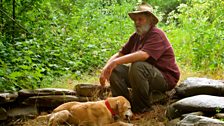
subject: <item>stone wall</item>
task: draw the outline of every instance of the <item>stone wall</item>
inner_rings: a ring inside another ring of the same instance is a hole
[[[224,122],[220,120],[224,120],[224,82],[219,80],[215,80],[204,78],[189,78],[180,83],[181,84],[171,91],[169,91],[164,94],[157,91],[154,92],[150,95],[151,103],[152,104],[160,102],[169,102],[166,113],[168,119],[170,120],[167,124],[167,126],[224,126]],[[17,92],[6,92],[0,93],[0,126],[12,125],[16,122],[21,121],[28,118],[34,118],[39,115],[43,112],[49,113],[56,107],[63,103],[71,101],[77,101],[81,102],[102,100],[109,96],[111,96],[110,87],[103,88],[99,85],[87,84],[77,84],[73,90],[54,88],[45,88],[32,90],[24,89]]]
[[[24,89],[17,92],[8,92],[0,93],[0,126],[10,125],[14,125],[13,123],[19,119],[22,123],[23,119],[25,119],[34,118],[40,114],[42,112],[50,112],[56,107],[63,103],[73,101],[77,101],[82,102],[100,100],[98,99],[103,99],[110,95],[110,87],[102,88],[98,85],[88,84],[79,84],[75,86],[74,90],[55,88],[45,88],[32,90]]]
[[[191,77],[182,82],[179,86],[175,88],[175,93],[172,99],[175,101],[168,106],[167,111],[167,117],[171,120],[168,124],[167,126],[224,126],[224,122],[220,120],[224,120],[224,81],[218,80],[214,80],[205,78],[201,78]]]

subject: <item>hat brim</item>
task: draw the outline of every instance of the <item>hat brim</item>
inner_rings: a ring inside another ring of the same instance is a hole
[[[139,14],[144,13],[146,13],[152,16],[152,21],[155,26],[159,21],[157,17],[152,13],[148,11],[134,11],[129,13],[128,12],[129,17],[133,20],[134,20],[134,17]]]

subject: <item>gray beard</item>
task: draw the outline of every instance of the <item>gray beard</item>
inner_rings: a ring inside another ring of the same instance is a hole
[[[142,35],[146,33],[147,33],[150,28],[150,24],[145,24],[147,25],[137,26],[135,24],[136,33],[141,36]]]

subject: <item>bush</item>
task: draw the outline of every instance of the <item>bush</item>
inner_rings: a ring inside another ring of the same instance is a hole
[[[177,49],[178,60],[185,64],[189,64],[190,61],[193,67],[197,69],[213,70],[218,69],[224,69],[224,44],[223,40],[224,36],[224,26],[223,28],[224,22],[223,20],[224,18],[223,14],[224,10],[224,2],[221,0],[212,0],[214,1],[206,0],[192,0],[185,4],[181,4],[178,8],[177,12],[174,11],[170,13],[169,17],[167,30],[169,33],[169,37],[174,43]]]
[[[4,15],[0,40],[0,91],[7,90],[17,90],[23,88],[32,88],[43,87],[50,83],[57,77],[70,74],[76,79],[81,77],[82,73],[86,72],[90,72],[100,68],[107,60],[113,54],[127,41],[130,35],[134,32],[133,23],[126,13],[130,12],[139,0],[134,1],[130,0],[94,0],[62,0],[41,0],[37,1],[29,0],[17,0],[16,9],[16,18],[17,22],[27,29],[25,30],[18,25],[15,26],[15,32],[13,29],[12,21]],[[207,1],[209,0],[193,0],[179,6],[178,4],[186,1],[174,0],[160,2],[162,1],[147,1],[156,7],[155,11],[157,15],[162,21],[164,14],[170,11],[170,7],[175,10],[170,13],[166,24],[160,21],[159,25],[167,32],[168,37],[173,45],[177,59],[180,64],[192,66],[197,69],[208,70],[223,69],[224,58],[223,31],[223,2],[220,0]],[[8,12],[12,9],[10,1],[3,1],[3,10]],[[11,34],[14,32],[14,38]],[[175,9],[176,6],[179,8]]]
[[[62,1],[58,0],[54,1],[46,0],[35,2],[27,0],[28,1],[17,1],[17,8],[16,12],[21,12],[21,10],[25,10],[23,13],[17,14],[17,21],[25,27],[31,33],[29,34],[24,31],[21,31],[17,26],[16,39],[12,39],[9,32],[4,32],[4,33],[0,40],[0,66],[0,83],[1,89],[16,90],[23,88],[36,88],[46,84],[42,83],[43,79],[50,77],[56,77],[72,73],[75,78],[79,78],[82,73],[91,71],[99,68],[113,54],[127,41],[128,37],[133,31],[132,23],[127,14],[132,9],[134,2],[124,2],[113,0],[109,2],[100,0],[93,1],[91,0],[80,1],[66,0]],[[8,3],[4,3],[4,7],[7,7]],[[6,25],[4,25],[4,29],[7,30]],[[10,10],[10,7],[5,10]]]

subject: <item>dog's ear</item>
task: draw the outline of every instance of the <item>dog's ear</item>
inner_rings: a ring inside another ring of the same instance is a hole
[[[118,111],[119,115],[120,114],[124,111],[123,108],[123,102],[121,100],[117,100],[116,105],[118,107],[116,107]]]

